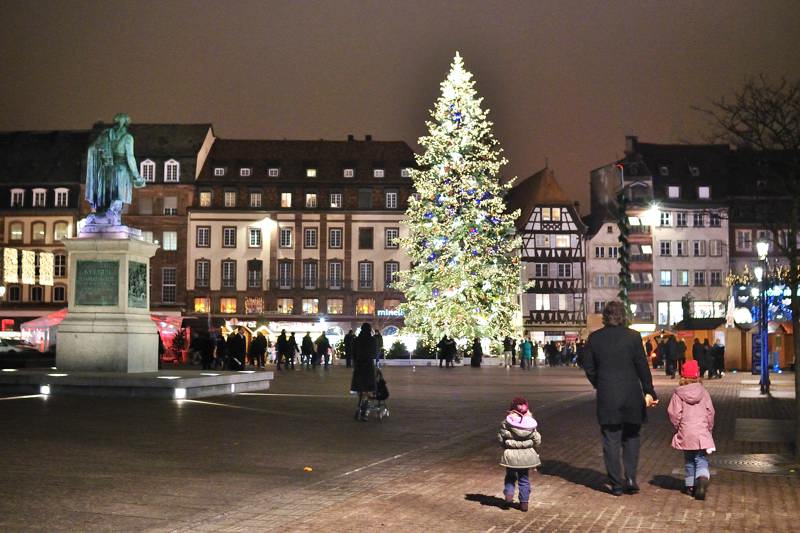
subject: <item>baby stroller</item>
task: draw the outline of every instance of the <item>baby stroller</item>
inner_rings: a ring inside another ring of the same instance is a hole
[[[376,384],[375,391],[369,394],[364,411],[364,416],[368,418],[370,414],[375,414],[380,421],[389,416],[390,412],[388,408],[387,401],[389,394],[388,387],[381,371],[376,369]],[[361,415],[361,409],[356,410],[356,419]]]

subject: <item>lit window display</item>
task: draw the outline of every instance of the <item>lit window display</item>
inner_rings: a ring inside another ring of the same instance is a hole
[[[210,298],[206,297],[195,297],[194,300],[194,311],[198,313],[206,313],[210,312],[211,306]]]
[[[263,310],[264,306],[263,302],[263,298],[259,297],[246,297],[245,300],[245,314],[263,314]]]
[[[319,299],[315,298],[304,298],[302,301],[302,308],[303,314],[317,314],[319,311]]]
[[[235,313],[237,309],[237,302],[236,298],[220,298],[220,313]]]
[[[338,315],[343,313],[343,299],[327,299],[327,313],[331,315]]]
[[[375,300],[371,298],[358,298],[356,302],[355,310],[357,315],[375,315]]]
[[[277,312],[280,314],[293,314],[293,299],[289,298],[277,298]]]

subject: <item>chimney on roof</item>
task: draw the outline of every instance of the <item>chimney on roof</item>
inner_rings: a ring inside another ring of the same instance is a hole
[[[354,140],[354,135],[352,134],[348,134],[347,137],[347,141],[349,142],[353,142]]]
[[[636,152],[638,147],[638,137],[633,135],[626,135],[626,143],[625,154],[630,155]]]
[[[369,142],[372,141],[372,135],[370,134],[366,134],[365,137],[365,141]]]

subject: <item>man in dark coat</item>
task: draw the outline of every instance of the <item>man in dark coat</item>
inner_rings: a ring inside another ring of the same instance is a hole
[[[666,361],[665,370],[666,375],[674,379],[677,365],[678,351],[678,345],[675,336],[670,336],[667,341],[664,351],[664,356]]]
[[[261,330],[256,337],[252,341],[250,350],[251,364],[259,368],[263,368],[265,365],[265,355],[268,345],[268,341]]]
[[[357,392],[359,396],[358,410],[356,412],[356,419],[366,421],[367,419],[366,414],[368,403],[368,395],[375,391],[376,382],[375,377],[374,357],[376,352],[376,347],[370,323],[365,323],[361,326],[360,331],[353,344],[353,374],[351,382],[351,391]]]
[[[687,347],[685,342],[682,338],[677,344],[677,374],[681,376],[682,367],[686,360],[686,351]]]
[[[700,364],[700,376],[703,377],[704,372],[707,372],[708,379],[712,379],[714,376],[714,359],[712,349],[709,343],[708,339],[704,339],[702,346],[701,358],[699,362]]]
[[[228,354],[228,370],[243,370],[244,359],[246,348],[246,341],[243,333],[243,329],[240,327],[233,331],[229,336],[227,340]]]
[[[471,366],[474,367],[479,368],[481,365],[483,353],[482,352],[482,347],[481,343],[480,338],[476,337],[473,342],[472,347]]]
[[[331,347],[328,339],[323,331],[316,341],[317,357],[317,361],[322,361],[326,369],[330,365],[330,351]]]
[[[281,333],[276,342],[276,355],[276,360],[277,370],[281,370],[281,365],[284,360],[284,357],[287,357],[290,350],[289,341],[284,328]]]
[[[717,339],[711,349],[713,360],[713,364],[714,376],[719,379],[723,377],[722,376],[724,371],[724,345]]]
[[[639,490],[636,480],[640,442],[639,434],[642,423],[646,421],[646,406],[657,404],[657,397],[639,333],[626,327],[626,309],[620,301],[612,301],[607,304],[603,311],[603,328],[592,333],[587,340],[584,367],[587,377],[597,391],[597,417],[602,430],[604,460],[613,495],[618,496],[624,492],[635,493]],[[624,469],[624,478],[620,468],[620,447]]]
[[[447,339],[447,335],[444,335],[442,339],[437,343],[438,354],[439,358],[439,367],[442,367],[445,360],[445,356]]]
[[[314,354],[314,343],[308,331],[301,341],[301,365],[306,366],[311,365]]]
[[[227,359],[227,344],[224,337],[220,331],[217,335],[217,339],[215,345],[215,366],[219,369],[223,369],[226,367]]]
[[[209,331],[201,331],[194,340],[193,347],[200,355],[202,368],[204,370],[211,370],[213,360],[214,344],[208,332]]]
[[[353,344],[356,337],[351,328],[344,338],[344,352],[346,363],[346,367],[348,368],[352,367],[352,362]]]
[[[295,368],[295,361],[296,355],[299,351],[299,349],[294,332],[292,332],[288,340],[288,350],[286,356],[285,363],[285,367],[287,370],[291,367],[293,371]]]

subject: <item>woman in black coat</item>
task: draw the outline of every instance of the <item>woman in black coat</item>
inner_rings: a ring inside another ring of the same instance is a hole
[[[359,396],[359,400],[358,409],[356,413],[356,418],[362,420],[366,420],[366,414],[368,395],[375,391],[376,386],[374,360],[377,348],[370,324],[365,323],[361,326],[359,334],[353,342],[353,365],[354,369],[351,384],[351,391],[357,392]]]
[[[482,352],[482,346],[479,338],[476,337],[473,342],[472,348],[471,367],[480,367],[481,365],[483,353]]]

